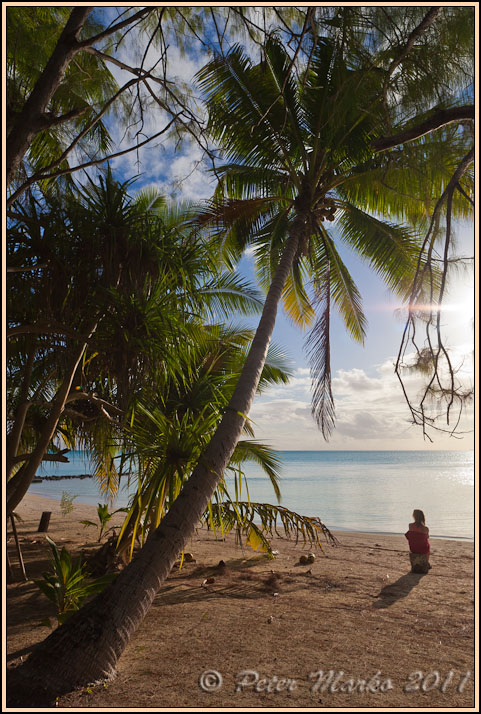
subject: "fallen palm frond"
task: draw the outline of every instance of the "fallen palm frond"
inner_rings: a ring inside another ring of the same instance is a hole
[[[316,546],[323,550],[322,537],[331,545],[338,545],[337,539],[319,518],[301,515],[284,507],[258,503],[239,501],[212,503],[204,516],[204,521],[214,530],[219,527],[223,537],[235,529],[237,542],[242,542],[242,539],[255,550],[272,554],[272,547],[267,537],[277,537],[295,540],[296,545],[301,539],[304,545]]]

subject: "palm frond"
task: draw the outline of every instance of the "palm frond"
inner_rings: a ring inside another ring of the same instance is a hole
[[[328,264],[323,270],[323,277],[318,286],[318,319],[311,331],[306,342],[306,348],[310,364],[312,383],[312,395],[311,400],[313,416],[325,439],[327,441],[334,427],[335,414],[334,401],[331,384],[330,345],[330,319],[331,297],[331,283],[330,268]]]
[[[291,359],[290,361],[281,347],[271,342],[268,349],[266,359],[259,383],[258,388],[258,393],[262,393],[267,387],[273,384],[287,384],[292,374],[293,367]]]
[[[313,283],[317,294],[322,298],[321,292],[325,288],[322,279],[323,271],[322,262],[329,264],[329,271],[331,291],[331,299],[338,310],[351,337],[362,344],[364,343],[367,321],[362,309],[362,298],[347,268],[341,259],[333,241],[325,227],[321,224],[319,228],[319,240],[313,249],[312,263],[313,277]],[[317,274],[321,274],[321,284],[317,285]]]
[[[214,198],[218,200],[228,197],[241,200],[253,199],[263,196],[275,196],[284,197],[288,200],[294,198],[288,174],[284,171],[273,168],[247,164],[232,163],[216,166],[215,173],[219,180],[215,190]]]
[[[198,214],[197,223],[202,227],[208,227],[213,243],[217,245],[219,256],[233,269],[246,247],[262,226],[277,213],[278,198],[268,199],[256,197],[258,198],[240,200],[232,199],[217,199],[207,203],[206,207]]]
[[[342,205],[343,210],[338,222],[341,239],[356,250],[363,259],[367,261],[384,280],[388,286],[395,294],[406,297],[415,274],[421,243],[420,237],[408,228],[383,221],[370,215],[356,206],[346,201]]]
[[[261,294],[249,283],[236,275],[225,273],[218,276],[214,276],[198,289],[199,299],[203,301],[206,312],[213,319],[235,312],[246,315],[257,313],[262,309],[263,303]]]
[[[214,139],[222,142],[224,148],[231,160],[281,168],[288,172],[293,182],[297,183],[296,173],[293,169],[293,164],[299,160],[295,152],[297,143],[291,135],[290,123],[286,121],[284,100],[273,80],[273,66],[280,70],[279,63],[275,59],[269,64],[263,63],[253,66],[250,60],[240,46],[234,46],[225,57],[216,57],[198,73],[197,78],[200,87],[207,94],[209,105],[209,122],[208,129]],[[266,52],[275,51],[275,40],[266,48]],[[228,122],[235,129],[226,134],[225,127]]]
[[[282,296],[283,306],[286,314],[293,322],[296,326],[305,327],[311,325],[315,317],[315,313],[308,295],[305,288],[307,273],[307,268],[302,258],[295,260],[286,281]]]
[[[147,187],[138,191],[134,199],[136,207],[140,214],[144,213],[160,211],[166,207],[166,199],[164,195],[160,194],[156,188],[152,187]]]
[[[235,467],[250,461],[258,464],[269,478],[278,502],[280,504],[281,494],[279,485],[280,475],[280,470],[282,462],[281,458],[268,446],[259,442],[250,439],[248,440],[239,440],[230,461],[229,468]]]
[[[318,547],[323,552],[323,540],[330,545],[338,545],[337,539],[319,518],[303,516],[284,507],[252,502],[233,502],[225,501],[211,505],[210,513],[203,516],[206,523],[210,522],[222,531],[223,536],[227,535],[230,531],[235,530],[238,541],[242,543],[242,538],[255,550],[261,549],[261,551],[272,554],[272,548],[268,537],[286,538],[313,547]]]

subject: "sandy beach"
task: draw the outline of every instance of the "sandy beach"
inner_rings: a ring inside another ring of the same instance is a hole
[[[473,542],[432,539],[431,571],[425,576],[411,574],[405,536],[336,532],[340,545],[317,551],[314,564],[299,565],[299,557],[312,549],[278,537],[272,545],[278,553],[273,560],[237,545],[233,536],[222,542],[204,528],[199,528],[188,546],[196,561],[175,569],[155,598],[150,610],[119,662],[117,680],[64,695],[58,702],[58,707],[152,707],[359,708],[364,707],[461,708],[465,711],[474,706],[474,546]],[[22,520],[17,522],[28,578],[37,579],[48,567],[49,548],[44,535],[36,532],[42,511],[52,511],[48,535],[75,554],[97,548],[95,528],[86,528],[78,521],[96,518],[95,507],[77,504],[68,516],[62,516],[59,502],[28,494],[17,510]],[[7,586],[7,665],[15,664],[51,631],[42,621],[54,615],[53,606],[31,580],[22,582],[10,527],[7,549],[17,581]],[[113,523],[120,523],[123,515],[118,513]],[[218,568],[221,559],[227,567]]]

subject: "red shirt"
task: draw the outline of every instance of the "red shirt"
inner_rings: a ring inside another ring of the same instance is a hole
[[[410,551],[414,553],[421,554],[430,554],[430,545],[428,535],[419,531],[412,530],[408,530],[405,535],[409,543]]]

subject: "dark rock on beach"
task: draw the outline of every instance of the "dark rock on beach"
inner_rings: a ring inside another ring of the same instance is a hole
[[[33,480],[36,483],[44,481],[60,480],[81,479],[92,478],[92,474],[79,474],[77,475],[59,475],[51,476],[37,477]]]

